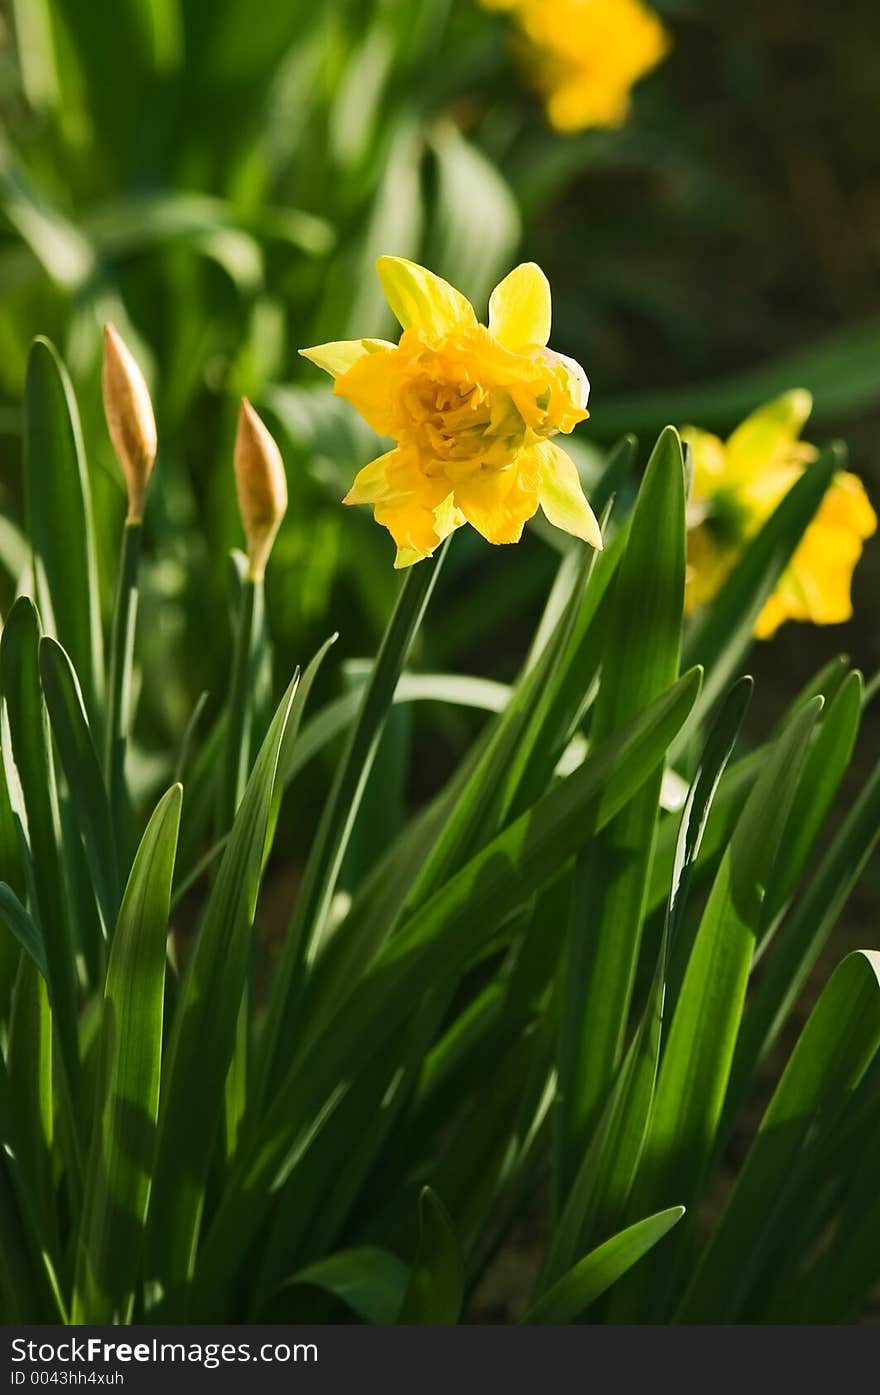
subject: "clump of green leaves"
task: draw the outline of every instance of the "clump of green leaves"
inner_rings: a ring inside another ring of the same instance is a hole
[[[265,706],[268,635],[256,577],[233,568],[237,642],[229,664],[229,698],[214,727],[193,721],[183,751],[166,752],[167,788],[145,809],[133,797],[125,754],[138,579],[136,561],[122,555],[124,617],[104,636],[95,581],[97,551],[76,404],[62,364],[44,340],[29,357],[25,420],[29,562],[0,639],[3,763],[0,809],[0,1300],[6,1321],[309,1320],[456,1323],[519,1215],[546,1201],[546,1248],[525,1322],[797,1322],[853,1319],[880,1275],[880,1218],[873,1185],[879,1141],[880,956],[850,953],[830,975],[785,1061],[778,1048],[805,984],[880,831],[880,769],[869,773],[830,838],[823,833],[854,751],[864,699],[862,678],[841,659],[819,673],[760,747],[744,750],[741,734],[752,682],[739,677],[754,619],[805,531],[841,458],[830,448],[778,507],[700,622],[684,633],[685,473],[679,436],[666,428],[651,452],[632,511],[607,510],[605,551],[567,550],[521,673],[508,689],[465,675],[414,673],[410,656],[445,554],[408,571],[376,658],[340,698],[312,712],[308,695],[330,642],[290,680],[273,715]],[[473,746],[425,806],[402,816],[395,790],[411,752],[397,719],[403,704],[422,699],[491,711]],[[289,846],[281,811],[308,760],[343,737],[308,848]],[[269,953],[258,935],[261,889],[277,870],[301,869],[281,947]],[[745,1120],[750,1142],[720,1214],[717,1180]],[[607,461],[606,492],[634,466],[636,443],[625,439]],[[776,1084],[757,1127],[750,1104],[771,1070]]]

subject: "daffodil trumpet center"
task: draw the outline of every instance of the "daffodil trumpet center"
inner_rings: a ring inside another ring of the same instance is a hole
[[[430,340],[418,331],[406,331],[400,341],[397,380],[392,387],[393,435],[401,447],[414,450],[427,477],[437,477],[445,468],[453,480],[478,470],[509,470],[522,450],[561,431],[568,431],[586,416],[581,381],[564,360],[539,345],[524,354],[512,354],[493,342],[486,328],[478,325],[463,334]]]

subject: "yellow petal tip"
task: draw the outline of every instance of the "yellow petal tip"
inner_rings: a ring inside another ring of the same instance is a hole
[[[405,569],[423,560],[432,555],[431,553],[423,554],[413,548],[403,547],[398,547],[395,557],[394,566],[395,570]]]

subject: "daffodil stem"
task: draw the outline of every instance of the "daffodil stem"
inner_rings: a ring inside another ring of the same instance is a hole
[[[228,834],[244,792],[250,772],[254,682],[262,641],[264,617],[264,582],[249,574],[242,580],[227,714],[226,751],[221,796],[219,837]],[[225,1132],[227,1153],[230,1157],[236,1149],[239,1127],[245,1106],[248,1059],[249,986],[245,983],[236,1031],[236,1044],[225,1085]]]
[[[138,577],[141,551],[142,525],[140,521],[127,520],[123,532],[115,607],[111,634],[105,739],[105,776],[114,824],[118,830],[124,829],[127,812],[125,765],[130,715],[131,678],[138,603]]]
[[[255,1110],[259,1110],[279,1066],[295,1040],[297,1009],[310,950],[320,939],[337,886],[340,871],[393,696],[449,545],[447,540],[433,561],[423,562],[409,569],[365,687],[360,708],[335,774],[333,785],[312,845],[275,978],[262,1037],[259,1076],[252,1094]]]
[[[254,672],[262,635],[264,600],[263,581],[247,575],[242,582],[236,629],[227,714],[226,747],[221,796],[219,837],[228,832],[243,794],[250,771],[251,739],[253,704]]]

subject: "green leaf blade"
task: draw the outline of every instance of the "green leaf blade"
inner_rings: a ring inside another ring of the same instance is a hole
[[[687,965],[660,1070],[650,1126],[632,1204],[638,1213],[676,1195],[688,1206],[695,1201],[714,1150],[760,921],[763,894],[772,870],[821,700],[817,698],[797,713],[780,736],[744,808],[716,876]],[[649,1303],[665,1304],[675,1282],[676,1264],[666,1263],[662,1273],[651,1264],[639,1272],[639,1294],[632,1288],[624,1301],[641,1304],[640,1313],[653,1311]]]
[[[682,811],[669,890],[666,918],[654,979],[645,1008],[607,1102],[581,1162],[554,1233],[542,1273],[542,1284],[556,1281],[579,1248],[586,1247],[594,1236],[612,1233],[623,1220],[647,1134],[659,1066],[669,950],[684,915],[690,883],[713,802],[742,725],[751,696],[752,682],[748,677],[735,684],[714,721]]]
[[[44,979],[48,980],[48,968],[45,945],[40,929],[10,887],[0,882],[0,918],[30,958]]]
[[[116,838],[106,789],[77,678],[69,658],[60,644],[47,635],[41,640],[39,654],[41,679],[51,727],[61,762],[77,811],[77,819],[106,934],[110,932],[118,914],[120,896],[118,883]]]
[[[374,1325],[388,1325],[394,1323],[399,1313],[406,1290],[409,1276],[407,1268],[398,1257],[377,1247],[365,1246],[359,1248],[336,1252],[300,1270],[284,1285],[282,1291],[300,1286],[315,1287],[342,1301],[363,1320]]]
[[[196,1295],[198,1313],[219,1313],[239,1255],[264,1211],[276,1180],[284,1178],[321,1111],[332,1107],[355,1062],[364,1064],[406,1018],[423,993],[456,975],[504,917],[554,874],[590,835],[611,820],[655,767],[691,710],[701,681],[698,670],[684,676],[634,720],[589,757],[583,766],[484,848],[401,927],[348,998],[344,1007],[290,1064],[271,1107],[234,1169],[223,1203],[199,1256]]]
[[[799,817],[790,821],[783,837],[763,913],[763,943],[772,932],[775,921],[790,899],[807,864],[850,762],[860,725],[864,691],[862,675],[854,670],[845,679],[823,712],[818,732],[806,760],[796,796],[799,810]]]
[[[72,934],[67,912],[67,893],[59,846],[59,809],[39,669],[40,625],[31,601],[23,597],[17,601],[7,617],[0,640],[0,688],[10,740],[3,742],[7,779],[16,814],[38,875],[33,876],[31,891],[43,944],[52,1005],[59,1031],[66,1070],[72,1083],[76,1080],[79,1057],[76,1026],[76,990]]]
[[[25,497],[28,532],[33,547],[37,600],[48,631],[53,632],[68,652],[82,685],[86,707],[93,721],[98,719],[97,701],[103,690],[103,653],[91,499],[76,402],[66,370],[50,341],[38,337],[32,345],[26,379],[24,450]]]
[[[426,1186],[420,1196],[420,1242],[415,1262],[397,1320],[398,1324],[454,1325],[460,1316],[464,1295],[464,1260],[450,1217],[437,1196]]]
[[[616,820],[586,847],[576,867],[564,977],[564,999],[558,1063],[560,1096],[555,1164],[556,1204],[560,1209],[577,1173],[594,1124],[606,1100],[620,1062],[641,937],[654,845],[663,762]],[[685,505],[682,449],[678,434],[669,427],[661,435],[649,461],[630,526],[627,546],[614,580],[599,689],[591,729],[592,740],[601,741],[627,721],[673,681],[678,671],[685,574]]]
[[[409,570],[363,694],[358,716],[348,738],[312,846],[273,985],[257,1069],[256,1108],[291,1049],[296,1016],[295,1007],[302,985],[302,968],[321,933],[390,706],[413,641],[426,611],[448,544],[436,556]]]
[[[573,1322],[583,1315],[587,1308],[629,1270],[674,1227],[685,1213],[684,1206],[676,1206],[647,1217],[609,1239],[567,1272],[532,1308],[524,1320],[528,1324],[564,1324]]]
[[[204,1200],[204,1187],[217,1128],[222,1113],[227,1075],[233,1056],[259,886],[272,824],[283,741],[298,696],[298,679],[293,680],[276,712],[239,806],[179,995],[165,1064],[154,1184],[150,1208],[147,1262],[148,1283],[164,1295],[163,1301],[177,1312],[184,1306]],[[213,1044],[210,1053],[203,1051],[206,1038]]]
[[[72,1311],[73,1323],[130,1321],[154,1164],[160,1081],[167,928],[183,788],[173,785],[157,806],[138,849],[121,906],[108,968],[101,1031],[98,1095],[80,1231]]]
[[[780,1236],[772,1224],[774,1212],[780,1207],[808,1132],[822,1115],[833,1121],[880,1046],[880,954],[858,951],[847,956],[836,969],[809,1018],[768,1107],[725,1210],[693,1274],[676,1320],[686,1323],[738,1321],[752,1281],[763,1261],[773,1262],[773,1246],[780,1246]]]
[[[814,875],[776,937],[745,1017],[733,1069],[727,1103],[728,1123],[732,1121],[747,1095],[755,1071],[775,1043],[849,896],[861,876],[880,837],[880,764],[876,765],[819,862]]]

